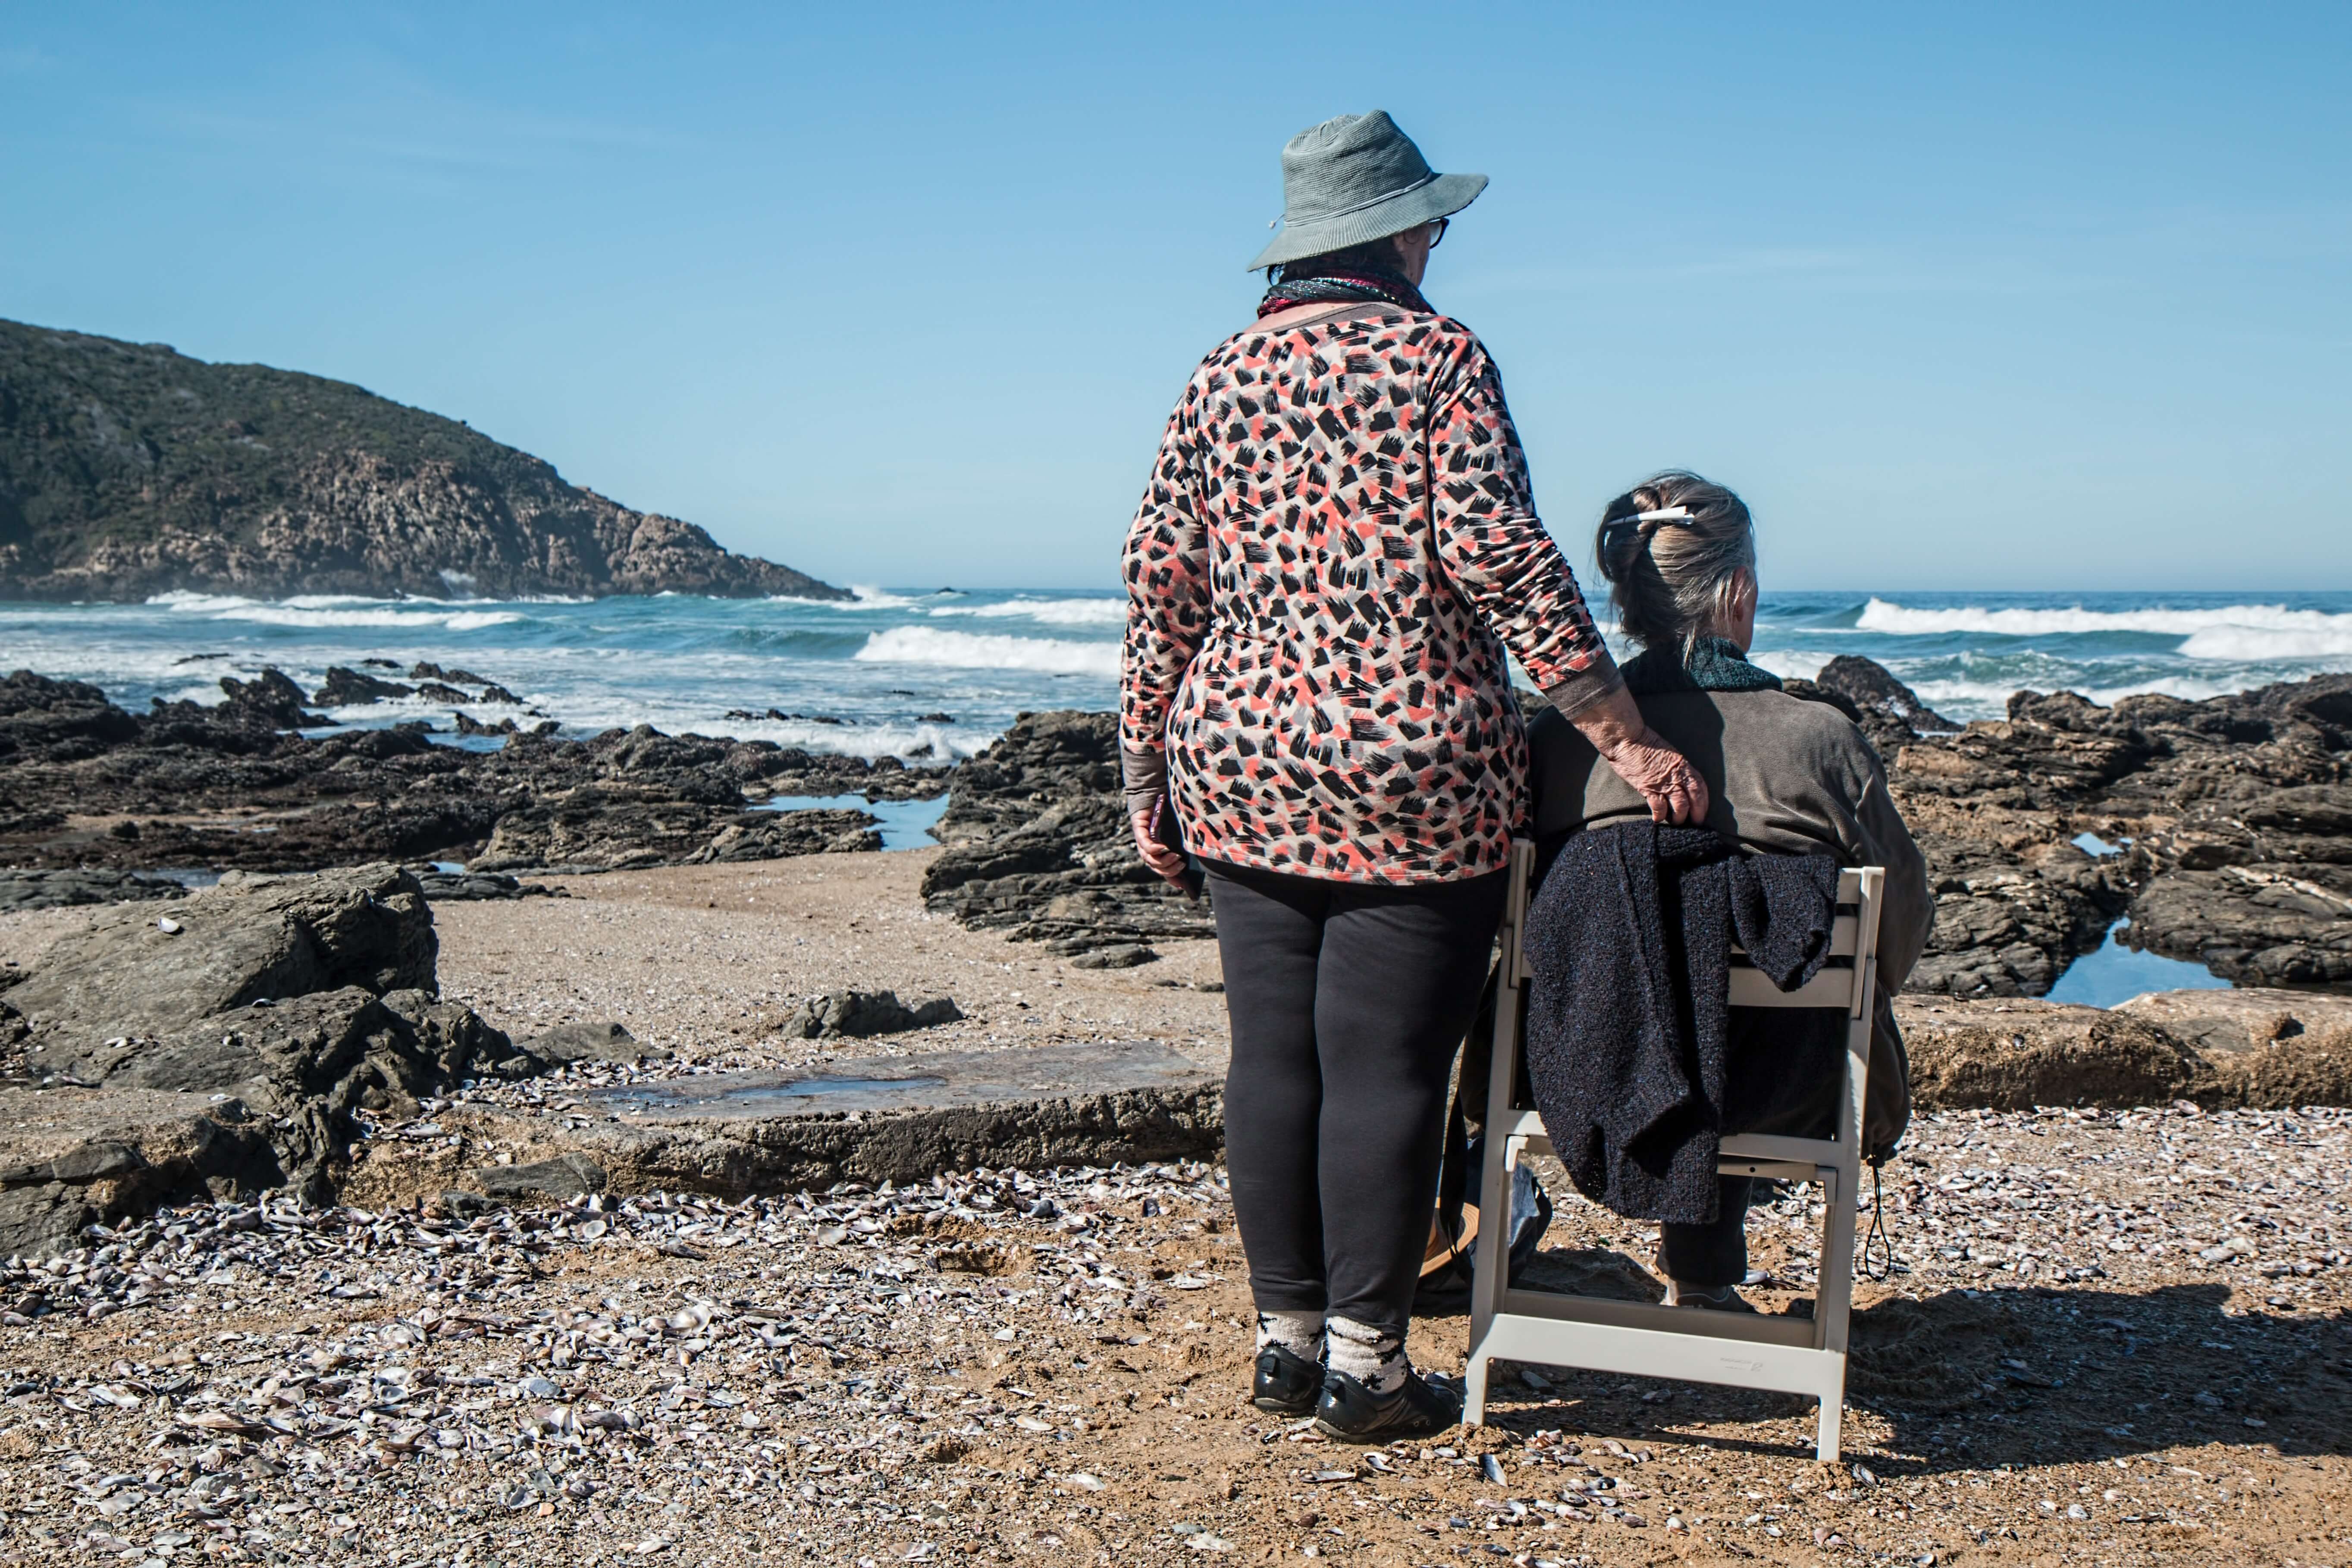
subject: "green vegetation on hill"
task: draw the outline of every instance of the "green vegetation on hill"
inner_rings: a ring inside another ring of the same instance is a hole
[[[698,526],[632,510],[563,481],[550,464],[452,421],[331,380],[261,366],[205,363],[169,349],[0,321],[0,597],[129,601],[175,589],[268,595],[320,593],[515,595],[680,593],[841,598],[848,595],[791,568],[722,550]]]

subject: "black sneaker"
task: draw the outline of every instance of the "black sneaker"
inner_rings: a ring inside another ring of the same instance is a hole
[[[1325,1369],[1279,1344],[1269,1344],[1259,1352],[1255,1363],[1252,1402],[1259,1410],[1293,1416],[1309,1415],[1315,1411]]]
[[[1334,1371],[1326,1372],[1316,1412],[1316,1429],[1329,1436],[1358,1443],[1384,1443],[1393,1439],[1431,1435],[1461,1423],[1464,1403],[1461,1393],[1435,1386],[1410,1369],[1404,1384],[1389,1394],[1376,1394],[1351,1375]]]
[[[1731,1286],[1707,1289],[1670,1281],[1667,1305],[1737,1313],[1755,1314],[1756,1309]]]

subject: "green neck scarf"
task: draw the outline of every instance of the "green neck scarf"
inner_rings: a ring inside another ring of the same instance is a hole
[[[1635,696],[1678,690],[1738,691],[1783,689],[1780,679],[1749,662],[1734,644],[1721,637],[1698,638],[1686,659],[1677,658],[1673,648],[1654,648],[1638,655],[1622,667],[1628,691]]]

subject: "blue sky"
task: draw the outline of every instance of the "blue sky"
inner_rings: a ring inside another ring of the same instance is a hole
[[[0,12],[0,315],[329,374],[452,416],[551,460],[572,480],[839,582],[1106,587],[1166,410],[1202,352],[1248,319],[1257,288],[1242,268],[1280,206],[1277,149],[1290,132],[1335,112],[1387,107],[1440,166],[1494,177],[1434,258],[1430,296],[1480,331],[1501,363],[1548,521],[1582,566],[1599,503],[1649,469],[1690,465],[1740,489],[1759,511],[1768,588],[2352,588],[2352,8],[2339,5],[1895,7],[1224,5],[1174,6],[15,6]]]

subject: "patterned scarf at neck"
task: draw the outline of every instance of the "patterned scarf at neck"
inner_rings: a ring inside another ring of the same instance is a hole
[[[1267,289],[1257,310],[1259,318],[1302,304],[1324,302],[1382,301],[1421,313],[1436,313],[1412,284],[1397,275],[1365,271],[1340,275],[1298,279],[1275,283]]]
[[[1677,648],[1647,649],[1621,667],[1628,691],[1635,696],[1695,689],[1715,691],[1739,691],[1784,689],[1780,679],[1749,662],[1736,645],[1721,637],[1698,637],[1686,654]]]

